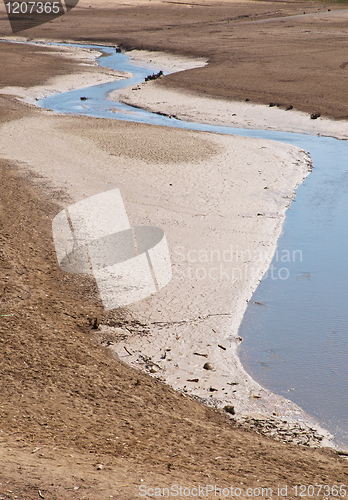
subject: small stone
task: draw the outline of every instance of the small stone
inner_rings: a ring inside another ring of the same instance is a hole
[[[154,366],[152,366],[150,370],[150,373],[157,373],[158,372],[158,368]]]
[[[93,329],[95,330],[99,328],[99,322],[97,317],[94,317],[96,318],[90,320],[90,321],[92,328]]]
[[[315,119],[319,118],[321,116],[320,113],[312,113],[310,116],[310,118],[314,120]]]
[[[230,415],[235,415],[235,411],[234,406],[230,405],[226,405],[224,408],[224,409],[226,412],[232,414]]]
[[[104,468],[103,464],[97,464],[96,469],[98,470],[102,470]]]
[[[213,370],[214,368],[212,364],[213,363],[207,362],[203,365],[203,368],[206,370]]]

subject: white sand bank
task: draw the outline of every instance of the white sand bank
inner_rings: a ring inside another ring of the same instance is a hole
[[[149,333],[143,336],[125,330],[126,339],[112,346],[121,359],[135,366],[151,367],[154,362],[158,370],[157,375],[177,389],[187,389],[188,393],[233,403],[239,415],[253,413],[303,416],[301,410],[288,401],[263,389],[246,374],[236,354],[239,343],[238,328],[249,299],[270,263],[281,231],[285,212],[297,186],[309,173],[308,155],[293,146],[262,140],[211,134],[82,117],[57,117],[51,112],[42,110],[39,117],[22,119],[3,125],[0,146],[4,156],[41,175],[53,185],[67,192],[73,202],[116,187],[120,189],[132,225],[155,225],[165,230],[173,266],[173,278],[169,285],[153,296],[129,307],[130,313],[148,327]],[[119,334],[106,326],[101,326],[100,335]],[[214,370],[203,369],[204,362],[212,363]],[[151,357],[151,363],[143,361]]]
[[[111,93],[110,99],[142,108],[152,112],[159,112],[174,116],[180,120],[203,123],[221,126],[267,130],[275,130],[335,137],[339,139],[348,140],[348,122],[320,117],[316,119],[311,119],[309,114],[291,109],[287,111],[276,106],[272,107],[244,102],[230,101],[201,96],[189,91],[179,91],[175,89],[169,89],[159,85],[157,81],[151,81]]]

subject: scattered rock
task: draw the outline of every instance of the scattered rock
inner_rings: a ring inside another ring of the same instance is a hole
[[[210,387],[209,390],[211,392],[215,392],[218,390],[216,388]]]
[[[235,411],[234,406],[230,405],[226,405],[223,409],[228,413],[232,415],[235,415]]]
[[[285,443],[299,444],[304,446],[316,448],[320,447],[324,436],[320,435],[318,431],[307,424],[303,422],[289,421],[280,418],[270,417],[272,418],[241,417],[237,417],[237,422],[241,427],[272,438]]]
[[[195,352],[192,354],[199,356],[206,357],[207,359],[208,355],[209,354],[204,354]]]
[[[213,363],[208,362],[204,364],[203,367],[206,370],[213,370],[214,368],[212,364]]]
[[[145,82],[157,79],[163,75],[163,71],[162,70],[157,73],[151,74],[153,75],[147,75],[149,76],[145,77]]]
[[[292,110],[293,109],[293,105],[289,105],[285,110],[287,111],[288,110]]]
[[[225,351],[226,351],[226,347],[222,346],[223,345],[218,344],[218,347]]]
[[[81,101],[85,101],[88,100],[88,97],[83,96],[81,97],[80,98]]]
[[[104,468],[103,464],[97,464],[96,467],[97,470],[102,470]]]
[[[187,379],[188,382],[195,382],[195,383],[199,382],[199,378],[195,378],[193,379]]]
[[[158,368],[154,366],[152,366],[150,370],[150,373],[157,373],[158,372]]]
[[[99,326],[99,322],[97,317],[95,317],[95,318],[91,320],[92,329],[97,330]]]
[[[312,113],[310,116],[310,118],[314,120],[315,119],[319,118],[321,116],[320,113]]]
[[[246,98],[245,101],[248,102],[249,102],[249,98]]]

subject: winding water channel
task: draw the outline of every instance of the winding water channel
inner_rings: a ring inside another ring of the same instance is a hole
[[[146,68],[131,64],[127,55],[116,53],[113,48],[93,46],[105,55],[97,60],[101,66],[132,73],[133,78],[51,96],[39,101],[39,105],[57,112],[123,120],[188,129],[261,138],[288,143],[308,151],[313,159],[313,171],[299,188],[287,214],[283,230],[268,276],[263,279],[250,302],[240,329],[240,334],[244,340],[240,354],[242,362],[250,374],[263,386],[292,400],[318,419],[321,424],[334,434],[338,444],[348,450],[348,269],[347,260],[348,236],[348,142],[327,137],[281,132],[231,128],[179,121],[106,99],[109,92],[141,82],[150,71]],[[117,113],[110,111],[113,106],[119,108]],[[79,100],[82,95],[88,97],[87,101]]]

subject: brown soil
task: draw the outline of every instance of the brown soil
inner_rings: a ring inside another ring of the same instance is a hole
[[[348,462],[332,451],[318,451],[282,444],[239,428],[224,413],[202,406],[158,381],[125,366],[97,344],[91,324],[97,318],[118,324],[127,322],[128,327],[141,332],[141,325],[125,311],[104,313],[91,280],[87,277],[64,274],[58,267],[52,241],[51,220],[61,208],[64,194],[53,191],[11,159],[1,158],[0,163],[0,225],[1,315],[0,319],[1,369],[0,498],[37,499],[41,497],[60,500],[87,498],[95,500],[110,498],[131,499],[137,498],[139,485],[168,487],[172,484],[187,486],[214,484],[223,487],[232,485],[244,488],[256,486],[271,487],[275,497],[278,486],[289,486],[288,498],[296,497],[290,487],[297,484],[347,484]],[[54,23],[35,30],[35,36],[63,36],[99,39],[101,23],[105,15],[104,39],[122,41],[122,32],[108,36],[112,25],[106,10],[91,14],[86,10],[56,20],[66,31],[54,32]],[[127,17],[132,20],[126,44],[135,46],[137,38],[145,46],[151,38],[158,47],[182,51],[184,42],[178,36],[178,26],[172,37],[154,29],[154,18],[146,24],[144,16],[151,7],[121,9],[111,31],[115,33]],[[45,59],[39,48],[26,53],[30,58],[25,79],[26,85],[42,82],[54,73],[57,63]],[[0,99],[0,123],[40,112],[7,97]],[[219,42],[212,32],[199,47],[198,34],[191,51],[201,55],[213,53]],[[174,12],[171,23],[179,25],[187,18],[179,14],[183,6],[159,6],[157,22],[161,26],[161,17]],[[210,24],[216,22],[225,6],[217,6],[206,21],[202,10],[194,16],[204,29],[214,31]],[[18,71],[2,63],[2,73],[7,74],[5,85],[25,83]],[[288,4],[242,4],[237,12],[247,9],[286,9]],[[62,59],[57,71],[72,70],[71,63]],[[24,51],[13,53],[13,60],[20,61]],[[323,86],[328,78],[322,69]],[[288,6],[291,13],[299,4]]]
[[[330,2],[242,2],[221,3],[213,1],[207,2],[168,2],[131,6],[115,5],[115,9],[99,8],[104,2],[91,3],[91,8],[78,7],[52,22],[20,33],[26,36],[94,41],[120,44],[125,48],[142,48],[152,50],[164,50],[184,54],[207,57],[210,62],[209,66],[168,76],[159,84],[189,89],[229,99],[246,100],[267,104],[273,102],[285,107],[291,105],[296,109],[311,113],[319,113],[335,118],[348,119],[348,43],[346,34],[347,18],[338,10],[348,9],[347,5]],[[0,24],[0,33],[10,33],[8,21],[2,20]],[[324,16],[312,16],[314,12]]]
[[[59,65],[57,62],[57,57],[54,51],[46,47],[35,46],[19,44],[0,43],[0,57],[2,70],[0,73],[0,87],[15,86],[31,87],[42,83],[43,75],[46,80],[52,77],[76,72],[80,69],[74,62],[66,58],[59,57]],[[47,52],[52,52],[53,57],[47,58]],[[92,72],[93,68],[89,67]]]

